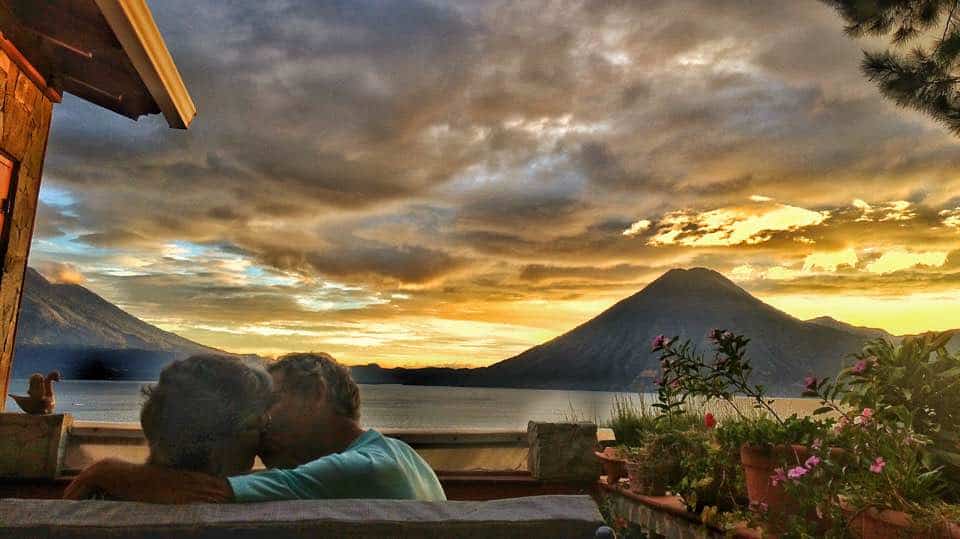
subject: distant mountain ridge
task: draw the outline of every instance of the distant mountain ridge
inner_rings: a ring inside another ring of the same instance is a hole
[[[33,268],[27,268],[16,338],[14,377],[23,377],[33,372],[60,369],[67,378],[101,378],[154,379],[162,366],[174,359],[198,353],[220,352],[151,325],[133,316],[79,284],[53,284]]]
[[[467,370],[441,369],[382,369],[372,364],[354,372],[369,382],[561,389],[653,391],[659,370],[658,356],[650,351],[651,339],[660,334],[690,339],[702,350],[710,351],[707,335],[712,328],[721,328],[745,335],[751,339],[747,352],[753,363],[755,380],[784,395],[798,395],[801,391],[803,378],[809,374],[833,375],[843,366],[851,353],[858,351],[867,340],[881,337],[896,340],[900,338],[878,329],[857,327],[826,317],[803,321],[767,305],[716,271],[704,268],[670,270],[637,293],[619,302],[599,315],[564,334],[513,357],[484,368]],[[955,337],[950,348],[960,348],[960,337]]]
[[[652,391],[659,368],[658,356],[650,351],[651,339],[660,334],[694,340],[701,350],[710,350],[706,334],[717,327],[746,335],[752,340],[746,351],[753,362],[755,378],[778,394],[798,395],[803,378],[809,374],[834,375],[851,352],[858,351],[866,340],[881,337],[897,341],[901,338],[879,329],[858,327],[827,317],[803,321],[767,305],[716,271],[704,268],[672,269],[634,294],[568,332],[513,357],[483,368],[383,368],[374,363],[351,367],[357,382],[372,383],[560,389]],[[223,352],[188,340],[141,321],[80,285],[53,284],[30,268],[25,282],[14,365],[14,377],[25,377],[32,372],[60,369],[66,378],[155,380],[161,368],[171,360],[197,353]],[[951,349],[960,349],[960,335],[952,340]]]
[[[819,325],[826,327],[830,327],[858,335],[862,335],[870,339],[881,338],[892,340],[897,340],[900,338],[882,329],[857,326],[838,320],[828,316],[823,316],[807,320],[807,322]]]

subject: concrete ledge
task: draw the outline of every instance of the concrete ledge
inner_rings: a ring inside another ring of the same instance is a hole
[[[454,537],[472,538],[491,537],[526,539],[530,537],[572,538],[591,539],[603,520],[596,505],[589,496],[535,496],[480,502],[463,501],[430,502],[387,500],[329,500],[274,502],[245,504],[204,504],[169,506],[123,502],[42,500],[0,500],[0,519],[6,532],[26,537],[54,537],[68,539],[85,539],[105,536],[138,538],[174,536],[193,539],[270,537],[274,539],[328,537],[369,537],[373,538]]]

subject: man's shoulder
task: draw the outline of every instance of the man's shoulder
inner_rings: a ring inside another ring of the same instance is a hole
[[[361,453],[392,453],[398,451],[406,452],[413,451],[409,445],[400,439],[388,436],[374,429],[368,429],[348,451],[352,450]]]
[[[364,443],[358,445],[351,450],[341,454],[345,456],[351,452],[350,458],[367,463],[373,468],[382,471],[389,468],[404,468],[423,460],[414,449],[405,442],[399,439],[384,435],[370,428],[364,435],[366,439]]]

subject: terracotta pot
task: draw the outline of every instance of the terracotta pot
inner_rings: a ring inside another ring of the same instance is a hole
[[[776,513],[792,514],[790,501],[781,484],[774,486],[771,482],[771,477],[775,472],[776,468],[784,466],[784,462],[802,464],[809,455],[809,448],[800,445],[760,446],[745,444],[740,449],[740,457],[745,476],[748,498],[752,504],[765,504],[769,512]]]
[[[949,539],[960,539],[960,525],[953,523],[946,523],[932,530],[925,530],[915,527],[909,514],[901,511],[891,510],[880,510],[872,507],[864,510],[856,511],[841,502],[841,506],[848,519],[848,527],[854,536],[865,539],[926,539],[930,538]]]
[[[606,482],[612,485],[616,485],[625,474],[625,467],[626,461],[619,457],[619,451],[614,447],[606,447],[603,452],[595,452],[595,455],[600,459],[606,478]]]

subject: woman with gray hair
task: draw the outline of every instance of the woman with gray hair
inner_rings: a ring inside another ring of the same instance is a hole
[[[204,354],[173,362],[161,371],[158,383],[144,388],[145,401],[141,410],[141,424],[150,449],[148,463],[169,468],[199,472],[220,477],[246,473],[252,468],[259,444],[261,431],[267,422],[267,411],[273,402],[272,377],[258,364],[244,359],[211,354]]]

